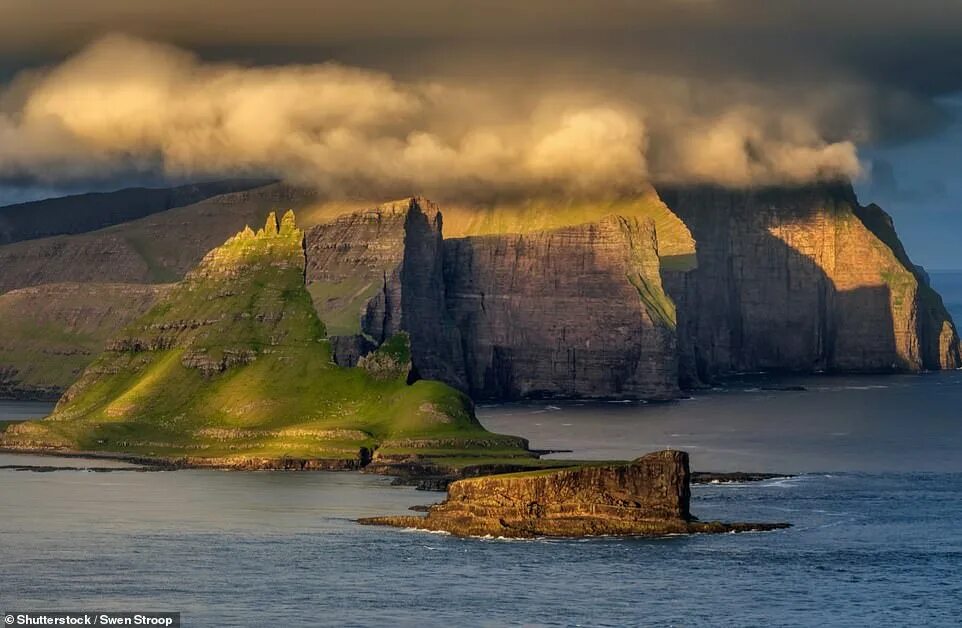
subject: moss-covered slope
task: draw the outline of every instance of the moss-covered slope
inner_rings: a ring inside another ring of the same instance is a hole
[[[166,285],[111,284],[87,283],[62,283],[25,288],[0,295],[0,398],[21,398],[56,399],[104,349],[107,340],[122,328],[147,311],[167,289]]]
[[[468,397],[441,383],[421,380],[409,385],[402,337],[389,344],[383,360],[370,360],[378,369],[340,368],[332,362],[323,323],[318,319],[304,284],[303,236],[290,212],[279,223],[272,213],[261,231],[244,230],[213,251],[161,301],[109,343],[107,349],[63,396],[52,416],[40,422],[24,423],[7,430],[0,441],[4,447],[96,450],[165,458],[190,458],[193,463],[267,467],[280,459],[339,460],[358,465],[381,446],[396,456],[414,452],[425,457],[450,455],[492,457],[528,456],[521,439],[490,434],[479,425]],[[383,366],[393,359],[394,369]]]

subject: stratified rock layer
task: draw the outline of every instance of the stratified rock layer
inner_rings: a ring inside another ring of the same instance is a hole
[[[332,362],[329,343],[304,284],[305,258],[302,233],[290,211],[279,222],[272,212],[261,230],[246,229],[206,255],[202,262],[146,312],[109,341],[104,351],[62,397],[53,414],[45,420],[19,423],[0,433],[0,447],[28,450],[98,451],[165,460],[174,464],[239,468],[357,468],[370,462],[373,451],[383,446],[397,456],[468,457],[478,461],[531,460],[523,439],[489,433],[475,419],[472,402],[463,394],[437,381],[412,381],[408,334],[395,334],[357,368],[341,368]]]
[[[454,239],[445,242],[445,289],[447,308],[461,336],[469,392],[477,398],[514,398],[533,396],[670,398],[677,394],[674,306],[661,287],[656,232],[652,221],[611,216],[592,223],[534,233]]]
[[[682,382],[691,383],[733,371],[766,370],[821,371],[887,371],[953,368],[960,364],[958,336],[937,294],[920,280],[920,276],[903,251],[888,217],[876,207],[860,208],[850,186],[841,184],[782,189],[761,189],[741,192],[702,187],[660,191],[668,206],[686,222],[697,243],[698,268],[687,272],[664,271],[666,288],[677,304]]]
[[[449,532],[458,536],[530,537],[549,536],[572,537],[603,535],[657,535],[677,533],[720,532],[776,529],[788,524],[726,524],[715,522],[704,523],[694,520],[689,511],[690,493],[690,475],[687,452],[661,451],[645,455],[626,465],[588,466],[467,479],[454,482],[448,487],[448,498],[442,503],[430,508],[426,517],[407,516],[361,519],[362,523]]]
[[[465,388],[460,338],[446,311],[443,272],[442,218],[437,206],[424,199],[414,198],[383,205],[368,211],[350,214],[311,229],[306,238],[307,271],[306,279],[316,307],[332,338],[338,364],[352,367],[358,359],[403,330],[410,338],[412,364],[417,377],[440,380],[461,389]]]

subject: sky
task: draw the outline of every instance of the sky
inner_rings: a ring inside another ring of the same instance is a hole
[[[464,0],[285,0],[212,3],[128,0],[1,0],[0,5],[0,204],[74,191],[206,179],[237,174],[269,174],[322,187],[335,195],[428,193],[441,199],[553,193],[601,195],[630,191],[645,182],[735,185],[799,184],[842,177],[853,179],[863,203],[877,202],[890,212],[914,261],[931,268],[962,268],[962,183],[962,3],[955,0],[661,0],[472,1]]]

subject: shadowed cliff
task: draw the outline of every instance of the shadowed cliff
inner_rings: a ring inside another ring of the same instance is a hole
[[[8,289],[65,282],[97,288],[109,303],[124,296],[106,283],[136,284],[177,280],[212,247],[253,217],[279,205],[303,209],[308,223],[306,282],[316,310],[326,324],[334,360],[348,367],[402,330],[410,334],[413,378],[440,379],[478,398],[553,396],[672,398],[680,384],[693,385],[733,371],[757,370],[824,371],[887,371],[950,368],[960,363],[957,332],[939,297],[905,254],[889,217],[876,206],[860,207],[850,187],[842,184],[748,190],[690,187],[641,191],[636,199],[611,199],[597,203],[558,199],[480,207],[456,206],[447,212],[421,197],[385,204],[325,200],[315,191],[274,184],[215,197],[94,232],[46,238],[0,246],[0,307],[23,299],[1,295]],[[37,351],[24,352],[17,342],[0,343],[0,390],[13,394],[51,394],[67,384],[48,356],[73,351],[63,342],[48,342],[61,324],[67,338],[73,291],[43,288],[47,309],[69,313],[51,318],[43,335],[20,307],[7,307],[8,328],[36,340]],[[93,339],[66,360],[75,372],[95,353],[92,349],[129,319],[107,308]]]
[[[811,371],[889,371],[952,368],[959,364],[958,338],[950,318],[903,253],[893,230],[882,238],[862,220],[865,215],[849,185],[735,191],[707,187],[659,189],[666,202],[688,225],[697,243],[698,268],[686,273],[665,271],[666,286],[679,308],[681,379],[689,384],[733,371],[772,370]]]

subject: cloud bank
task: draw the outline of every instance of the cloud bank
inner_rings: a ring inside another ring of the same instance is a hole
[[[806,182],[818,179],[856,176],[861,168],[851,138],[827,141],[823,121],[865,94],[812,93],[798,100],[745,83],[700,83],[691,79],[613,74],[576,84],[548,82],[527,88],[516,80],[471,81],[449,77],[400,80],[387,73],[332,63],[259,66],[204,62],[194,54],[174,46],[114,34],[101,39],[56,66],[19,75],[0,96],[0,175],[52,182],[101,176],[114,171],[160,171],[173,176],[271,174],[336,192],[353,194],[421,191],[443,195],[556,191],[591,194],[629,190],[650,181],[701,182],[735,185]]]

